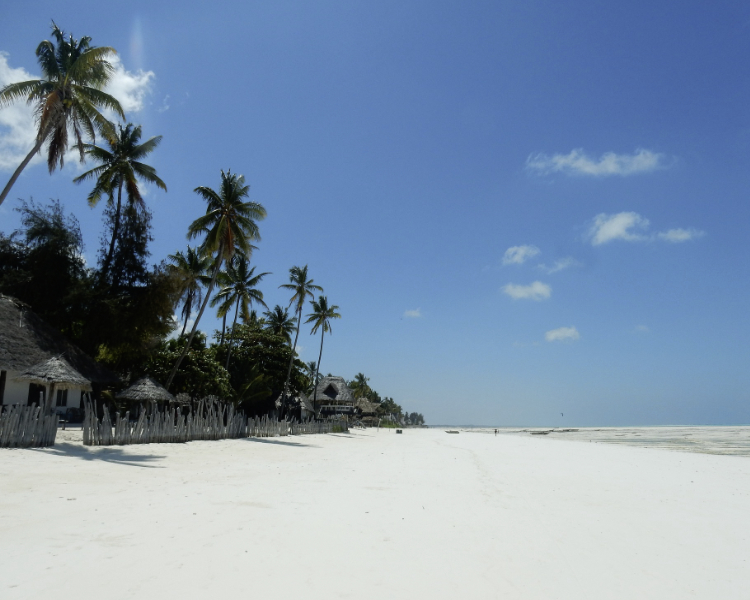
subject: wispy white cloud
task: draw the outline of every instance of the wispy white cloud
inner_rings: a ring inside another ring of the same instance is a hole
[[[580,262],[571,257],[566,257],[561,259],[557,259],[550,267],[545,264],[540,264],[536,267],[544,271],[548,274],[552,274],[581,264]]]
[[[580,339],[580,334],[575,327],[571,326],[572,327],[562,327],[545,332],[545,338],[547,342],[564,341],[571,341]]]
[[[509,283],[502,288],[502,291],[507,295],[514,299],[529,299],[537,301],[549,298],[551,294],[551,287],[543,282],[536,281],[529,285],[521,285]]]
[[[522,245],[520,246],[515,246],[508,248],[504,254],[502,261],[502,265],[517,264],[522,264],[527,260],[540,254],[541,250],[537,247],[532,245]]]
[[[693,240],[705,235],[705,232],[694,229],[687,229],[678,228],[674,229],[671,229],[665,232],[661,232],[657,234],[657,237],[662,240],[673,243],[679,243]]]
[[[646,325],[640,324],[635,327],[635,331],[642,334],[645,334],[650,332],[650,328]]]
[[[649,227],[650,221],[634,212],[622,212],[615,214],[609,215],[602,213],[595,217],[589,232],[592,245],[597,246],[614,240],[635,241],[643,241],[649,239],[643,232]]]
[[[678,228],[652,234],[647,233],[650,223],[648,219],[634,212],[623,212],[609,215],[602,212],[594,218],[588,233],[591,240],[592,245],[596,246],[616,240],[632,242],[641,242],[655,240],[666,241],[672,243],[680,243],[696,239],[705,235],[705,232],[693,228],[687,229]]]
[[[526,165],[527,170],[542,175],[557,173],[563,173],[569,175],[580,175],[601,177],[614,175],[625,176],[641,173],[646,173],[665,167],[665,155],[645,149],[637,149],[634,154],[618,154],[611,152],[605,153],[598,159],[586,155],[582,149],[575,149],[567,154],[555,154],[551,156],[542,153],[531,155],[527,158]]]
[[[33,107],[21,100],[0,109],[0,171],[13,171],[33,147],[36,135],[36,122]],[[115,56],[111,61],[115,69],[112,78],[104,90],[118,99],[126,113],[134,113],[143,109],[145,100],[151,88],[155,75],[152,71],[142,71],[130,72],[124,68],[119,57]],[[0,88],[15,82],[39,79],[39,75],[30,73],[21,68],[14,68],[9,65],[7,52],[0,52]],[[44,161],[43,152],[38,154],[32,159],[30,166]],[[113,121],[117,118],[111,111],[104,111],[105,116]],[[70,149],[65,162],[72,163],[75,158]]]
[[[170,95],[168,94],[163,98],[162,103],[162,104],[157,110],[157,112],[162,113],[167,111],[170,107],[169,103]]]
[[[421,318],[422,316],[420,307],[416,309],[410,310],[406,310],[403,315],[404,318]]]

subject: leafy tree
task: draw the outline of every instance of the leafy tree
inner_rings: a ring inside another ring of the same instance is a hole
[[[230,358],[228,371],[233,388],[239,392],[239,397],[244,399],[241,405],[247,414],[263,415],[274,409],[274,400],[279,397],[284,387],[288,360],[292,350],[284,338],[254,324],[238,324],[234,333],[235,345]],[[304,390],[308,380],[303,374],[304,365],[300,360],[294,360],[289,389],[295,393]],[[217,357],[221,360],[225,360],[228,353],[226,346],[217,345]],[[253,395],[247,392],[262,392],[261,387],[266,387],[269,393]],[[261,382],[255,381],[260,373],[264,376]]]
[[[360,372],[355,377],[352,381],[348,383],[349,387],[353,390],[355,397],[356,398],[366,397],[369,398],[372,390],[368,384],[369,380],[364,374]]]
[[[216,348],[206,347],[204,335],[198,333],[190,350],[184,358],[182,367],[173,381],[174,393],[186,393],[196,400],[213,394],[225,400],[234,400],[235,394],[229,380],[229,375],[217,358]],[[184,345],[185,339],[170,340],[162,344],[157,351],[152,354],[140,370],[150,375],[160,382],[165,381],[169,374],[172,366],[180,353]]]
[[[244,321],[250,320],[250,307],[254,301],[267,307],[263,299],[263,293],[256,287],[269,272],[265,272],[255,276],[255,267],[249,268],[248,258],[241,254],[236,254],[228,263],[221,282],[223,287],[212,301],[212,305],[220,304],[218,316],[225,316],[234,304],[235,309],[232,329],[233,333],[237,323],[237,318],[241,307]],[[230,338],[226,369],[228,366],[228,362],[231,355],[232,337]]]
[[[288,396],[288,389],[291,371],[298,340],[302,317],[302,311],[305,303],[308,298],[314,298],[314,291],[323,291],[322,287],[315,284],[313,279],[308,279],[308,267],[306,264],[303,268],[295,266],[290,269],[289,274],[290,283],[278,286],[283,289],[291,290],[293,294],[290,300],[289,307],[295,305],[297,328],[294,343],[292,347],[293,352],[290,358],[287,373],[286,383],[284,388],[283,401],[285,403]]]
[[[265,218],[266,212],[262,205],[254,202],[242,202],[249,193],[249,186],[245,185],[245,177],[221,170],[221,184],[219,192],[207,187],[199,187],[194,190],[208,203],[206,214],[193,222],[189,228],[188,237],[193,238],[206,233],[201,249],[203,254],[214,256],[213,274],[207,290],[206,295],[187,341],[168,378],[165,387],[169,388],[180,365],[192,342],[219,272],[224,261],[233,257],[237,249],[247,254],[251,249],[251,241],[261,239],[256,221]]]
[[[265,327],[274,334],[284,337],[291,345],[291,334],[296,328],[296,319],[289,316],[288,310],[277,304],[273,309],[263,313],[265,318]]]
[[[48,323],[72,337],[75,336],[86,309],[89,281],[83,258],[83,242],[78,222],[73,215],[66,216],[59,201],[52,201],[46,206],[37,205],[33,200],[23,201],[17,210],[21,215],[22,228],[7,236],[0,236],[0,292],[16,297],[27,303]]]
[[[50,173],[58,166],[62,167],[68,143],[68,129],[71,128],[80,153],[80,161],[84,160],[83,135],[87,136],[93,140],[98,130],[105,138],[113,136],[113,126],[100,112],[101,107],[112,110],[124,119],[124,112],[116,99],[102,90],[115,70],[108,59],[117,52],[112,48],[90,46],[91,38],[86,36],[76,41],[71,34],[66,40],[65,34],[52,22],[52,33],[57,45],[49,40],[42,41],[35,51],[44,79],[12,83],[0,90],[0,108],[25,97],[28,104],[35,105],[37,120],[37,132],[34,146],[15,171],[0,195],[0,206],[5,199],[18,177],[33,157],[48,142],[47,162]]]
[[[338,319],[342,316],[336,311],[340,308],[335,305],[329,306],[327,297],[320,295],[317,301],[312,301],[313,312],[309,314],[306,323],[313,323],[311,334],[315,334],[320,328],[321,334],[321,346],[316,371],[315,381],[317,381],[317,377],[322,356],[324,336],[325,332],[333,333],[330,323],[331,319]],[[314,391],[313,408],[316,408],[317,386]]]
[[[100,165],[82,174],[72,181],[79,183],[96,178],[96,183],[88,198],[89,205],[95,206],[103,195],[107,195],[109,205],[113,204],[114,191],[118,192],[114,215],[110,215],[113,224],[109,249],[104,258],[101,273],[102,278],[107,277],[120,227],[122,207],[122,192],[124,186],[127,196],[128,206],[142,208],[144,204],[138,185],[138,180],[153,184],[166,191],[166,184],[158,177],[154,168],[140,161],[153,151],[161,142],[162,136],[157,136],[139,144],[142,133],[142,127],[128,123],[124,128],[118,124],[119,134],[106,138],[110,150],[91,144],[83,144],[82,149],[85,155],[98,161]]]
[[[188,320],[194,306],[200,304],[202,297],[202,288],[207,285],[211,278],[206,275],[211,265],[210,257],[203,256],[194,248],[188,246],[185,255],[180,251],[167,257],[174,263],[169,267],[179,281],[180,291],[180,301],[183,306],[181,313],[184,320],[183,326],[180,336],[184,336]]]

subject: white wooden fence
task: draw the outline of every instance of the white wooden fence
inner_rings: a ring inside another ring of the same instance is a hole
[[[14,447],[21,448],[54,446],[58,423],[58,416],[45,411],[34,403],[32,406],[16,405],[5,407],[0,406],[0,447]]]
[[[100,418],[97,414],[95,406],[89,400],[85,400],[85,416],[83,426],[83,444],[88,445],[117,445],[185,442],[193,440],[211,440],[256,437],[268,437],[349,431],[345,421],[302,422],[271,419],[267,416],[248,419],[231,405],[223,403],[213,396],[190,404],[189,412],[184,415],[182,407],[159,409],[154,405],[140,411],[137,421],[130,421],[130,412],[116,414],[114,424],[106,405]]]

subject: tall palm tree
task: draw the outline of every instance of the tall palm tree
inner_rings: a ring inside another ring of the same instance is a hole
[[[316,367],[315,381],[317,382],[320,364],[322,357],[324,334],[327,332],[332,333],[332,329],[330,323],[330,319],[338,319],[342,316],[336,311],[340,308],[335,305],[329,307],[327,297],[320,295],[318,301],[312,300],[313,313],[309,314],[306,323],[313,323],[311,334],[315,334],[320,328],[321,332],[321,342],[319,358]],[[316,407],[317,388],[317,384],[314,389],[313,407],[314,411]]]
[[[66,40],[65,34],[52,22],[52,33],[57,45],[49,40],[41,41],[36,50],[37,60],[41,68],[43,79],[12,83],[0,90],[0,108],[23,98],[30,104],[34,105],[37,119],[37,132],[34,146],[15,171],[0,195],[0,205],[4,201],[18,177],[31,160],[41,149],[45,142],[49,142],[47,162],[50,173],[54,171],[58,164],[62,168],[68,143],[68,128],[71,128],[80,153],[80,161],[84,160],[83,135],[95,140],[97,130],[106,138],[114,134],[113,126],[100,112],[101,108],[111,109],[124,120],[123,109],[114,97],[102,91],[114,72],[114,68],[107,58],[117,53],[110,47],[95,47],[90,45],[91,38],[86,36],[76,41],[71,34]]]
[[[211,302],[212,306],[220,305],[218,316],[225,316],[234,304],[235,310],[225,368],[228,368],[231,355],[238,314],[242,308],[243,320],[248,321],[250,317],[250,308],[253,302],[260,304],[267,308],[266,304],[263,299],[263,293],[256,287],[269,272],[265,272],[255,276],[255,267],[249,268],[249,262],[243,254],[235,254],[233,258],[228,261],[225,273],[226,283]]]
[[[162,136],[155,136],[144,142],[139,144],[142,134],[142,128],[129,123],[123,128],[120,124],[118,134],[107,139],[109,150],[92,144],[82,144],[85,155],[98,161],[100,165],[84,173],[73,180],[77,184],[96,177],[96,184],[88,197],[89,205],[93,207],[99,202],[103,194],[107,194],[109,203],[112,203],[115,189],[117,196],[112,235],[108,252],[103,263],[101,278],[105,279],[111,262],[119,229],[122,204],[122,192],[125,187],[129,205],[142,208],[144,204],[138,185],[138,180],[153,184],[166,191],[166,185],[157,175],[154,168],[139,161],[154,150],[162,140]]]
[[[273,309],[263,313],[265,318],[265,328],[276,335],[283,337],[291,344],[291,334],[295,330],[296,318],[290,316],[287,309],[285,309],[278,304]]]
[[[314,298],[314,291],[323,291],[322,287],[315,284],[313,279],[308,279],[308,265],[302,267],[295,266],[290,269],[289,274],[290,283],[279,286],[281,288],[291,290],[293,294],[288,307],[295,305],[297,327],[294,344],[291,349],[289,365],[285,382],[282,400],[283,403],[282,408],[283,411],[288,395],[288,391],[292,367],[297,345],[302,317],[302,311],[305,303],[308,298]]]
[[[189,317],[194,306],[200,304],[202,297],[202,287],[207,286],[211,278],[207,274],[212,262],[210,258],[202,255],[194,248],[188,246],[186,254],[179,251],[167,257],[173,262],[170,270],[179,278],[182,291],[180,299],[183,304],[182,314],[184,322],[180,336],[184,335]]]
[[[314,390],[318,383],[316,375],[317,363],[314,361],[310,361],[305,363],[303,368],[305,373],[311,382],[308,394]]]
[[[205,215],[197,219],[188,227],[188,239],[206,234],[200,250],[206,255],[213,255],[213,273],[204,299],[188,340],[170,374],[165,387],[169,388],[180,365],[191,344],[201,318],[207,305],[218,274],[224,261],[232,258],[237,250],[246,254],[251,251],[251,241],[260,240],[259,228],[256,222],[266,217],[266,210],[260,203],[242,201],[249,195],[249,186],[245,184],[244,176],[221,170],[221,184],[218,192],[210,188],[202,186],[194,189],[208,204]]]
[[[365,397],[369,396],[370,388],[368,383],[369,379],[361,372],[357,374],[352,382],[350,382],[349,386],[353,391],[356,398]]]

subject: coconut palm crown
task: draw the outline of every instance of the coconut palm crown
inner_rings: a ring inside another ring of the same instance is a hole
[[[193,190],[207,202],[206,214],[193,222],[188,229],[188,239],[205,234],[205,238],[200,247],[201,253],[213,257],[213,273],[204,299],[188,339],[164,387],[169,388],[180,365],[191,344],[201,318],[206,307],[223,262],[232,258],[237,251],[247,255],[253,250],[251,242],[261,240],[257,221],[266,218],[266,209],[258,203],[242,201],[249,195],[249,186],[245,184],[244,176],[221,170],[221,184],[218,192],[210,188],[202,186]]]
[[[203,256],[194,248],[188,246],[185,255],[180,251],[168,256],[169,260],[173,263],[170,267],[170,271],[178,278],[182,292],[180,297],[183,307],[181,314],[184,320],[183,327],[180,336],[184,335],[189,318],[194,306],[199,305],[202,299],[202,288],[210,283],[210,278],[207,274],[212,262],[210,257]]]
[[[84,160],[84,136],[95,141],[97,131],[105,137],[114,135],[113,126],[99,110],[104,109],[112,110],[124,120],[124,112],[118,101],[112,96],[102,91],[114,72],[114,68],[108,59],[117,53],[112,47],[91,47],[91,37],[83,37],[78,41],[71,35],[67,36],[52,22],[52,33],[56,44],[49,40],[41,41],[36,50],[36,56],[43,75],[43,79],[12,83],[0,89],[0,108],[22,99],[35,107],[37,126],[35,144],[13,174],[0,195],[0,205],[4,201],[13,185],[23,170],[42,147],[48,141],[47,163],[50,173],[63,164],[71,130],[80,154],[80,161]]]
[[[314,335],[319,329],[321,332],[321,343],[319,357],[316,367],[316,372],[314,381],[318,380],[319,369],[322,357],[324,334],[327,332],[332,334],[332,329],[330,323],[331,319],[338,319],[342,316],[336,311],[340,308],[336,305],[329,306],[327,297],[321,295],[318,299],[311,302],[313,310],[305,322],[314,324],[310,333]],[[316,408],[317,390],[316,385],[313,400],[313,407]]]

